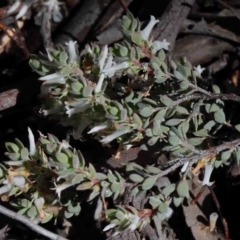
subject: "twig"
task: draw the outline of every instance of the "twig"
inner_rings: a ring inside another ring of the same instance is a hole
[[[25,40],[24,39],[21,35],[19,31],[16,29],[15,31],[9,27],[5,25],[1,20],[0,23],[0,29],[5,32],[6,35],[13,40],[14,40],[19,47],[20,48],[22,49],[26,57],[27,58],[28,58],[30,54],[25,44]]]
[[[191,205],[195,205],[199,199],[202,195],[206,187],[206,185],[203,185],[200,190],[196,197],[191,201]]]
[[[156,40],[160,40],[167,39],[168,42],[170,42],[170,52],[173,50],[178,33],[181,27],[182,23],[187,16],[191,8],[191,7],[195,2],[195,0],[171,0],[167,8],[161,18],[154,32],[154,36]]]
[[[168,168],[167,169],[162,171],[161,173],[157,174],[156,178],[158,178],[162,177],[166,175],[177,168],[183,165],[184,163],[189,162],[192,164],[193,164],[199,160],[200,159],[208,157],[213,155],[217,155],[218,154],[224,150],[231,149],[239,145],[240,145],[240,139],[238,139],[228,142],[226,142],[218,146],[210,148],[209,149],[200,151],[200,154],[197,154],[185,157],[181,157],[177,159],[174,159],[174,163]]]
[[[124,0],[119,0],[119,2],[126,14],[129,10],[128,7]]]
[[[43,228],[38,225],[33,223],[30,219],[27,219],[27,218],[4,207],[0,205],[0,213],[4,214],[4,215],[22,223],[30,228],[36,232],[50,239],[55,240],[67,240],[67,239],[62,237],[47,230]]]
[[[226,8],[234,14],[237,19],[238,17],[239,21],[240,19],[238,12],[236,12],[234,8],[229,5],[225,2],[221,0],[214,0],[217,2],[221,5]]]
[[[223,216],[221,212],[221,210],[220,205],[215,193],[214,192],[211,186],[208,186],[209,189],[212,196],[214,202],[218,210],[219,214],[221,218],[222,223],[224,228],[225,236],[225,240],[229,240],[230,239],[229,236],[229,232],[228,225],[226,220]]]
[[[51,36],[51,10],[50,12],[49,8],[45,8],[45,10],[42,16],[41,33],[43,39],[44,47],[46,48],[53,47],[53,44]]]

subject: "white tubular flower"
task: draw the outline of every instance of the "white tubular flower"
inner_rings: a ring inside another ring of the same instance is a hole
[[[77,129],[75,130],[73,130],[72,135],[74,139],[80,139],[82,135],[82,133],[88,125],[89,124],[87,120],[81,120],[81,121]]]
[[[16,2],[12,4],[12,5],[7,12],[9,14],[10,14],[16,11],[20,5],[21,4],[20,0],[16,0],[18,1],[14,1]]]
[[[95,210],[94,217],[95,220],[100,220],[101,218],[102,213],[103,209],[103,203],[101,199],[101,197],[99,197],[97,202],[97,206]]]
[[[127,127],[125,128],[124,128],[120,130],[115,131],[114,133],[109,135],[101,140],[100,142],[104,143],[104,144],[108,143],[121,136],[129,132],[129,128]]]
[[[73,108],[71,108],[67,105],[65,108],[67,109],[66,114],[69,116],[67,117],[71,117],[74,114],[78,113],[83,112],[91,106],[91,103],[87,102],[82,102],[80,103]]]
[[[35,199],[34,202],[35,205],[40,215],[41,213],[42,215],[43,207],[45,202],[44,198],[37,198],[39,199]]]
[[[185,163],[184,164],[181,169],[181,171],[182,173],[186,171],[189,164],[189,161]]]
[[[12,185],[10,184],[9,184],[2,186],[0,189],[0,195],[8,192],[12,189]]]
[[[14,178],[13,176],[11,180],[14,185],[18,187],[22,187],[20,188],[24,187],[25,183],[25,178],[22,176],[15,176]]]
[[[214,168],[212,164],[206,164],[205,167],[204,177],[202,183],[201,181],[202,185],[212,186],[211,185],[215,182],[210,182],[210,178],[213,170]]]
[[[69,59],[69,63],[73,63],[78,61],[78,56],[76,52],[76,46],[77,42],[70,41],[67,43],[64,44],[68,47]]]
[[[47,110],[45,109],[41,111],[44,116],[46,116],[54,114],[59,113],[60,109],[61,108],[51,108],[53,109],[49,109]]]
[[[206,69],[205,68],[201,68],[201,66],[199,65],[196,67],[194,67],[194,74],[195,72],[196,76],[201,77],[202,72]]]
[[[140,30],[140,34],[143,40],[148,41],[150,34],[155,24],[159,22],[159,20],[156,20],[154,16],[151,16],[151,19],[147,26],[141,31]]]
[[[167,211],[165,214],[165,216],[168,220],[172,215],[173,213],[173,209],[169,207],[168,206]]]
[[[138,224],[140,220],[140,219],[137,215],[131,214],[130,215],[130,219],[129,219],[131,223],[128,227],[127,229],[130,229],[132,231],[136,230],[138,226]]]
[[[61,14],[59,6],[64,4],[62,3],[57,0],[49,0],[46,2],[42,4],[46,6],[47,6],[50,12],[51,10],[52,14],[53,20],[55,22],[61,22],[63,18],[62,14]]]
[[[108,126],[107,122],[106,122],[102,124],[94,127],[87,133],[90,134],[91,134],[99,131],[107,128]]]
[[[101,74],[97,84],[94,90],[95,93],[100,93],[101,91],[104,79],[104,74]]]
[[[28,10],[34,2],[32,2],[34,1],[30,2],[29,1],[23,5],[20,10],[18,14],[16,15],[16,19],[18,19],[22,17],[26,14]]]
[[[105,62],[107,58],[108,52],[108,46],[106,45],[102,48],[101,57],[99,59],[98,63],[100,70],[102,70],[104,66]]]
[[[29,155],[32,156],[36,153],[36,148],[34,136],[30,128],[28,126],[28,131],[29,145]]]
[[[108,231],[108,230],[113,228],[118,225],[115,223],[110,223],[110,224],[106,226],[103,230],[104,231]]]
[[[130,65],[130,63],[128,62],[123,62],[118,64],[117,64],[111,67],[103,69],[102,72],[103,73],[108,76],[113,76],[116,71],[128,68]]]
[[[154,41],[152,45],[152,48],[154,52],[156,52],[162,49],[168,50],[168,48],[170,44],[170,43],[165,40],[167,39],[162,40],[164,41]]]
[[[46,81],[42,84],[57,84],[55,83],[61,84],[65,84],[65,80],[64,76],[60,73],[52,73],[54,74],[47,75],[38,79],[41,81]]]
[[[70,179],[67,179],[64,183],[60,185],[56,185],[56,183],[54,183],[56,187],[54,190],[56,190],[56,195],[57,193],[59,200],[61,196],[61,192],[66,189],[72,186],[72,178],[68,178]]]

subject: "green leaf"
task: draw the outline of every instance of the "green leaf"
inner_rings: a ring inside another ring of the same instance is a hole
[[[112,183],[113,183],[117,181],[116,177],[114,176],[111,170],[108,170],[108,176],[107,174],[108,180]]]
[[[185,78],[180,72],[176,71],[174,71],[174,76],[179,80],[185,80]]]
[[[138,186],[134,186],[136,187],[132,188],[131,192],[131,196],[136,196],[139,192],[139,187]]]
[[[115,217],[119,219],[121,221],[123,221],[125,218],[125,213],[124,213],[120,210],[119,210],[115,213]]]
[[[187,80],[183,80],[185,81],[181,81],[180,86],[181,89],[184,90],[188,88],[190,84],[191,83]]]
[[[215,121],[219,123],[223,123],[226,122],[225,114],[224,113],[222,109],[218,110],[218,111],[214,113],[214,117]]]
[[[173,202],[175,206],[175,207],[179,207],[183,200],[183,198],[181,197],[173,197]]]
[[[147,128],[146,131],[146,136],[148,137],[152,137],[153,135],[152,129],[151,128]]]
[[[154,120],[158,120],[162,122],[162,121],[166,120],[164,118],[166,114],[167,109],[163,109],[159,111],[154,118]]]
[[[231,152],[232,153],[229,149],[229,151],[222,152],[221,155],[221,159],[223,162],[228,160],[231,156]]]
[[[72,185],[78,184],[78,183],[82,182],[84,177],[83,174],[77,174],[72,180]]]
[[[204,129],[209,130],[210,132],[211,128],[216,124],[216,122],[212,120],[210,121],[204,125]]]
[[[149,173],[156,174],[160,173],[161,171],[159,168],[147,165],[145,168]]]
[[[160,137],[155,136],[157,137],[153,137],[149,139],[147,143],[148,143],[149,146],[151,146],[155,145],[159,138]]]
[[[29,158],[29,154],[28,156],[29,152],[28,154],[28,149],[24,147],[25,148],[22,148],[20,153],[22,161],[23,160],[28,160]]]
[[[144,117],[150,117],[153,113],[154,112],[152,107],[145,107],[141,109],[140,110],[140,115]]]
[[[121,187],[122,189],[122,184],[118,182],[114,182],[116,183],[112,183],[110,187],[111,191],[115,193],[115,192],[120,191]]]
[[[213,85],[212,88],[214,93],[221,93],[220,89],[217,85]]]
[[[158,211],[165,214],[167,212],[168,208],[168,204],[167,203],[163,203],[158,207]]]
[[[10,153],[19,153],[19,149],[20,150],[18,146],[14,143],[8,142],[7,143],[6,141],[5,146]]]
[[[160,62],[163,62],[164,61],[166,56],[165,52],[161,49],[158,53],[158,55],[157,55]]]
[[[181,106],[177,106],[176,109],[177,112],[181,114],[189,114],[188,110],[185,108]]]
[[[148,177],[150,178],[145,179],[141,186],[143,190],[147,190],[151,189],[154,185],[156,181],[156,179],[152,177]]]
[[[171,184],[167,186],[162,190],[162,194],[166,196],[168,196],[173,192],[174,192],[176,188],[176,184],[174,183]]]
[[[160,99],[164,105],[168,106],[169,107],[173,105],[173,101],[168,97],[165,95],[160,98]]]
[[[217,112],[219,110],[219,106],[215,103],[213,103],[210,108],[209,111],[210,112]]]
[[[49,154],[53,153],[56,149],[57,147],[57,143],[49,142],[51,143],[47,143],[46,146],[46,150],[48,154]]]
[[[154,210],[156,208],[158,207],[159,207],[159,206],[162,202],[157,198],[153,196],[149,197],[149,202]]]
[[[139,33],[133,33],[131,36],[132,42],[138,45],[142,42],[142,39]]]
[[[188,197],[189,195],[189,187],[186,179],[184,177],[177,185],[177,186],[176,190],[179,196],[182,197]]]
[[[81,211],[81,207],[79,203],[78,203],[74,205],[72,204],[74,203],[70,203],[68,206],[67,210],[69,211],[67,212],[74,213],[79,213]]]
[[[86,190],[92,188],[93,184],[91,181],[88,181],[84,182],[77,186],[76,190],[83,191],[81,190]]]
[[[172,146],[176,146],[179,145],[180,141],[180,139],[176,136],[170,136],[168,140],[169,142]]]
[[[193,146],[197,146],[201,144],[205,139],[206,138],[190,138],[186,141],[189,141],[187,142]]]
[[[123,45],[120,49],[120,54],[123,58],[124,57],[128,55],[128,48],[124,46]]]
[[[175,126],[179,124],[179,123],[183,121],[183,119],[178,119],[174,118],[176,119],[171,119],[165,122],[166,125],[169,126]]]
[[[68,163],[69,158],[68,157],[66,154],[59,152],[57,152],[55,156],[57,160],[58,161],[62,163]]]
[[[240,124],[238,124],[234,126],[236,130],[240,132]]]
[[[200,130],[192,133],[196,136],[201,137],[207,137],[208,135],[208,131],[206,129],[202,129]]]
[[[131,174],[129,177],[130,180],[136,183],[139,183],[143,181],[144,179],[144,178],[137,174]]]

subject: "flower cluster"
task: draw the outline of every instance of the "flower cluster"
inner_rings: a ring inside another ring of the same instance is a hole
[[[21,7],[17,15],[16,14],[16,19],[22,18],[27,12],[33,8],[37,9],[38,10],[38,14],[34,17],[36,18],[40,18],[45,11],[47,11],[51,13],[52,18],[54,22],[61,22],[63,18],[63,14],[61,12],[61,6],[64,6],[65,3],[63,1],[55,0],[24,0],[26,1],[19,0],[15,0],[15,1],[12,5],[9,10],[8,9],[9,14],[13,12],[21,6]],[[21,5],[22,3],[22,7]]]
[[[78,54],[76,42],[71,41],[62,46],[47,49],[47,55],[31,56],[30,66],[41,76],[39,80],[43,82],[41,88],[42,107],[44,115],[57,120],[64,126],[69,126],[73,128],[72,134],[75,139],[80,139],[91,134],[105,145],[117,139],[120,146],[127,149],[135,145],[140,145],[142,150],[147,150],[154,145],[160,149],[171,153],[171,158],[168,167],[176,162],[180,162],[179,166],[183,165],[181,171],[181,178],[178,183],[173,183],[148,197],[152,209],[139,210],[125,206],[109,210],[106,215],[110,223],[105,230],[116,227],[117,233],[126,229],[140,229],[148,223],[152,216],[156,216],[161,220],[171,216],[172,210],[169,206],[171,202],[176,206],[180,205],[185,197],[189,197],[187,177],[191,172],[196,176],[201,167],[205,169],[202,185],[211,185],[210,178],[213,170],[224,164],[228,165],[232,157],[239,162],[240,158],[240,150],[239,143],[220,148],[212,152],[206,151],[217,145],[214,140],[222,127],[230,127],[234,131],[240,131],[240,124],[233,126],[227,120],[224,110],[224,103],[221,99],[221,89],[215,85],[206,90],[200,87],[201,75],[204,70],[201,66],[194,67],[183,57],[176,62],[167,60],[166,56],[169,44],[166,40],[160,41],[154,41],[151,37],[151,32],[158,21],[152,16],[147,26],[141,30],[140,22],[130,12],[122,18],[121,25],[124,39],[112,46],[87,45],[82,52]],[[91,190],[87,201],[99,197],[96,217],[103,210],[105,198],[112,197],[115,201],[122,196],[130,181],[132,196],[144,191],[153,193],[152,189],[161,174],[161,170],[155,166],[142,167],[136,164],[129,164],[127,168],[128,176],[123,176],[116,172],[109,171],[105,174],[96,172],[95,168],[90,164],[86,167],[81,154],[64,143],[49,135],[48,139],[41,136],[37,149],[42,163],[46,164],[48,171],[55,184],[55,193],[60,200],[62,192],[67,193],[73,185],[78,184],[76,190]],[[13,176],[11,171],[2,170],[3,181],[2,194],[8,193],[14,190],[16,194],[29,191],[29,181],[24,180],[29,173],[29,168],[18,169],[25,174]],[[25,150],[11,147],[7,155],[14,161],[19,160],[19,155],[27,168],[24,156]],[[46,202],[46,198],[40,201],[42,205]],[[31,197],[33,204],[36,199]],[[56,199],[50,199],[56,204]],[[27,155],[31,157],[36,155]]]

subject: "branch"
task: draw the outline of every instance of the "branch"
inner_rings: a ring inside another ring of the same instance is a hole
[[[27,218],[4,207],[0,205],[0,213],[4,214],[6,216],[22,223],[27,226],[31,229],[40,234],[52,240],[67,240],[67,239],[62,237],[47,230],[43,228],[38,225],[33,223],[30,219],[27,219]]]

